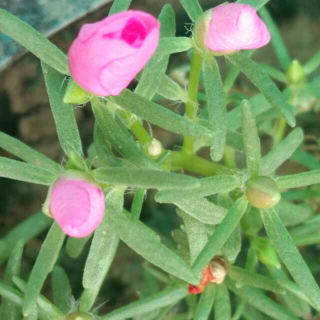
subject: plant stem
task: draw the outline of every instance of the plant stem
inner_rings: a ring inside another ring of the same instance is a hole
[[[201,71],[202,67],[202,58],[200,54],[196,51],[194,51],[191,60],[191,66],[189,79],[188,96],[188,100],[186,104],[185,113],[186,117],[191,121],[195,121],[197,117],[197,97],[200,78]],[[186,136],[184,139],[183,148],[183,152],[187,154],[193,154],[194,148],[194,141],[192,137]]]

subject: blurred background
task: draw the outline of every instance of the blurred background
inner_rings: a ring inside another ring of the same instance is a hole
[[[59,145],[38,59],[22,50],[8,38],[0,37],[0,131],[15,137],[60,163],[64,163],[65,157]],[[38,30],[50,36],[50,40],[67,53],[68,49],[82,24],[96,21],[105,17],[110,7],[110,0],[72,0],[28,0],[28,4],[22,0],[0,0],[0,7],[7,10],[33,25]],[[277,23],[291,56],[303,63],[320,49],[320,0],[271,0],[268,5],[269,10]],[[140,265],[144,262],[131,249],[121,244],[107,281],[104,285],[97,305],[105,303],[101,308],[106,312],[137,299],[140,293],[148,293],[148,284],[151,280]],[[48,188],[0,178],[0,238],[25,218],[39,211],[45,199]],[[142,220],[166,238],[171,238],[171,231],[179,226],[180,222],[171,206],[157,205],[154,201],[150,191],[143,209]],[[171,3],[176,11],[178,36],[186,36],[190,27],[190,21],[177,0],[133,0],[131,8],[146,11],[157,16],[164,4]],[[62,253],[59,262],[65,269],[70,277],[76,300],[80,295],[82,273],[89,246],[89,242],[79,258],[75,260]],[[93,124],[94,120],[89,105],[82,107],[75,107],[76,114],[84,146],[88,147],[92,141]],[[307,147],[312,149],[315,141],[320,137],[319,121],[320,116],[315,108],[301,117],[298,126],[302,126],[310,142]],[[172,56],[169,67],[169,72],[182,85],[186,85],[187,72],[184,67],[189,59],[185,53]],[[45,235],[28,242],[24,256],[23,276],[27,275],[34,262]],[[176,149],[181,143],[181,139],[157,128],[153,128],[154,134],[167,148]],[[255,53],[254,59],[277,67],[276,59],[270,44]],[[257,92],[241,75],[233,90],[242,92],[250,96]],[[200,0],[201,5],[207,9],[225,1]],[[51,294],[49,280],[45,287],[44,292],[49,298]],[[292,172],[300,169],[289,165],[281,170]],[[227,68],[225,61],[222,57],[219,61],[223,73]],[[183,111],[183,106],[167,105],[175,111]],[[126,201],[129,209],[131,201],[131,195],[129,193]],[[0,149],[0,156],[11,156]],[[3,272],[3,266],[0,270],[0,278]],[[168,245],[173,246],[169,240]],[[201,155],[206,156],[205,152]]]

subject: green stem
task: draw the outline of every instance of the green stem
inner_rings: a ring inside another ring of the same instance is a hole
[[[220,174],[231,174],[231,170],[221,165],[207,160],[195,155],[189,155],[178,151],[174,151],[170,153],[170,155],[167,160],[170,164],[172,169],[184,169],[193,172],[201,174],[205,176],[210,176]]]
[[[202,58],[200,54],[196,51],[194,51],[191,60],[191,66],[189,79],[188,96],[188,100],[186,104],[185,113],[186,117],[191,121],[195,121],[197,117],[197,97],[199,85],[200,77],[202,66]],[[194,148],[194,141],[192,137],[186,136],[184,138],[183,149],[184,153],[189,154],[193,154]]]

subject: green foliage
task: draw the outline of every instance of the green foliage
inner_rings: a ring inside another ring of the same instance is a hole
[[[0,30],[39,57],[60,145],[69,161],[63,166],[13,137],[0,132],[0,147],[19,160],[0,156],[0,177],[49,186],[66,170],[84,171],[104,191],[106,208],[103,220],[94,233],[84,238],[70,238],[64,243],[65,235],[56,222],[40,213],[25,219],[0,240],[0,264],[7,263],[0,289],[1,302],[0,317],[7,320],[29,319],[51,320],[68,319],[68,314],[80,311],[103,320],[140,319],[149,320],[209,319],[213,317],[218,320],[255,319],[295,320],[313,317],[320,309],[320,289],[314,278],[318,272],[313,250],[305,250],[304,259],[296,246],[309,246],[320,243],[320,219],[316,213],[320,191],[319,142],[309,153],[301,127],[288,131],[285,122],[294,127],[296,116],[300,124],[311,115],[300,117],[302,111],[295,106],[319,102],[319,78],[304,78],[320,66],[320,56],[317,52],[301,69],[305,83],[295,87],[286,77],[291,59],[274,21],[264,6],[269,0],[242,0],[236,2],[250,5],[259,11],[271,34],[271,41],[281,69],[251,60],[253,50],[225,55],[228,75],[220,77],[219,58],[199,52],[191,36],[176,37],[175,13],[171,5],[165,5],[160,13],[161,35],[157,51],[136,78],[137,84],[134,90],[126,89],[117,96],[95,97],[90,100],[95,121],[92,140],[84,139],[82,144],[73,105],[63,101],[67,86],[68,62],[64,53],[26,23],[0,9]],[[259,210],[248,202],[251,196],[246,192],[253,178],[260,182],[261,190],[267,190],[267,181],[276,181],[274,187],[282,190],[282,200],[270,210]],[[115,275],[140,294],[133,302],[124,295],[119,301],[123,305],[115,309],[109,280]],[[24,268],[23,249],[27,243],[26,253],[36,251],[37,245],[28,247],[28,242],[52,225],[42,244],[34,265]],[[204,13],[198,0],[179,0],[193,23]],[[232,90],[241,71],[253,83],[259,92],[255,95],[245,90]],[[178,68],[175,59],[170,60],[171,54],[192,51],[190,66]],[[128,10],[132,0],[114,0],[109,15]],[[127,250],[122,242],[141,258],[128,261],[121,254]],[[52,302],[42,295],[48,293],[46,279],[51,272]],[[185,104],[185,109],[171,108],[165,100]],[[289,161],[301,164],[298,171],[290,171]],[[282,93],[269,77],[280,81],[285,88]],[[106,299],[108,314],[97,306]],[[219,284],[219,272],[226,273],[223,283]],[[141,270],[141,281],[135,278],[136,270]],[[158,143],[156,152],[150,151],[153,142]],[[80,282],[77,264],[84,276]],[[214,264],[220,260],[222,271]],[[200,298],[189,293],[201,292]],[[286,175],[277,175],[285,168]],[[79,300],[74,303],[73,291]]]

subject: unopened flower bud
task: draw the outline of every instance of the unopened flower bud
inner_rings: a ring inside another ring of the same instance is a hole
[[[252,244],[256,252],[258,260],[267,266],[277,268],[277,269],[281,268],[281,264],[278,256],[276,251],[274,247],[267,238],[258,237],[253,240]]]
[[[70,80],[67,85],[64,97],[63,98],[63,102],[69,104],[84,104],[88,102],[92,99],[93,95],[89,93],[83,89],[77,84],[72,80]]]
[[[214,258],[209,264],[212,277],[213,278],[209,281],[212,283],[214,283],[221,284],[224,280],[224,279],[227,274],[227,270],[225,262],[222,259],[218,258]]]
[[[273,207],[280,201],[281,197],[277,183],[269,177],[264,176],[255,177],[250,179],[247,183],[246,188],[246,195],[248,200],[251,205],[259,209],[264,209]]]
[[[94,316],[88,313],[80,311],[76,311],[78,312],[73,312],[69,314],[66,316],[66,320],[94,320]]]
[[[150,156],[156,157],[160,155],[162,151],[162,146],[160,142],[156,139],[153,139],[151,143],[148,147],[148,152]]]
[[[304,70],[303,67],[298,60],[293,60],[286,71],[286,75],[289,85],[298,86],[302,85],[305,81],[306,75]]]
[[[208,50],[217,55],[223,55],[233,53],[240,50],[254,49],[259,48],[267,44],[270,40],[270,34],[266,26],[257,14],[255,9],[248,5],[236,3],[224,3],[205,12],[196,23],[194,31],[194,40],[197,47],[202,51],[206,51]]]
[[[43,207],[43,212],[55,219],[58,224],[66,235],[73,237],[80,238],[86,237],[96,229],[103,219],[105,208],[105,198],[101,188],[91,180],[89,176],[83,173],[74,171],[69,171],[54,182],[50,189],[45,203]]]

